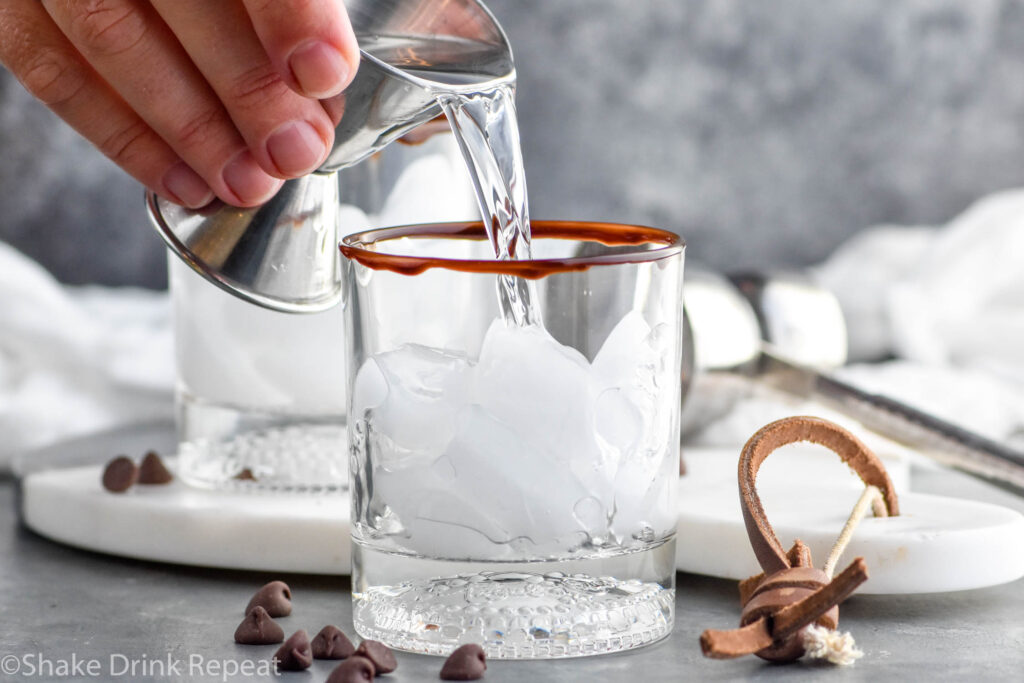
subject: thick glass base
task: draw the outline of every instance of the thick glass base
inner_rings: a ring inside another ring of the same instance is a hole
[[[348,480],[348,455],[346,427],[341,416],[314,416],[281,412],[263,411],[201,401],[183,394],[178,400],[179,447],[178,474],[185,483],[203,488],[329,492],[347,489]]]
[[[356,541],[353,545],[353,608],[355,629],[363,638],[376,639],[401,650],[444,656],[463,643],[480,643],[490,658],[537,659],[584,656],[628,650],[655,642],[670,634],[674,621],[675,540],[671,539],[648,550],[597,558],[547,562],[473,563],[416,558],[377,551]]]

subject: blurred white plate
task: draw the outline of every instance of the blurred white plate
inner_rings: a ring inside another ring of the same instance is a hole
[[[880,454],[898,491],[901,515],[891,518],[864,518],[838,563],[837,572],[858,556],[865,558],[871,578],[857,592],[867,594],[893,594],[943,592],[979,588],[1009,582],[1024,576],[1024,515],[1010,508],[975,501],[908,491],[909,474],[905,461]],[[757,479],[758,490],[768,519],[784,547],[789,548],[797,537],[810,547],[816,566],[822,565],[864,487],[858,478],[834,455],[815,445],[793,444],[767,458]],[[736,470],[738,451],[686,451],[687,476],[680,478],[677,568],[683,571],[740,580],[761,572],[751,549],[740,509]]]

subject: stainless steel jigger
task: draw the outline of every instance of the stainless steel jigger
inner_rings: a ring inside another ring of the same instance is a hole
[[[317,312],[332,307],[340,298],[340,259],[337,246],[344,227],[339,225],[337,170],[358,163],[421,124],[442,113],[435,96],[442,92],[473,92],[516,81],[509,41],[491,13],[478,0],[347,0],[346,7],[361,48],[361,62],[355,78],[343,95],[343,115],[335,130],[335,142],[325,163],[314,174],[286,182],[276,196],[260,207],[241,209],[217,202],[198,210],[186,209],[147,192],[146,202],[151,221],[172,251],[211,282],[242,299],[273,310],[294,313]]]

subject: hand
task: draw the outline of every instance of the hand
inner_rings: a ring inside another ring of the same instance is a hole
[[[327,156],[340,113],[339,99],[332,101],[351,81],[359,62],[358,48],[342,0],[1,0],[0,5],[0,60],[33,94],[127,172],[161,196],[189,207],[201,207],[216,197],[236,206],[254,206],[271,198],[285,178],[302,176],[319,166]]]

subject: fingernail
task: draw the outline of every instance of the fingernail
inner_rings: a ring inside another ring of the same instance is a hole
[[[313,171],[320,163],[326,152],[326,145],[313,126],[304,121],[292,121],[279,126],[267,139],[267,151],[272,161],[282,175],[289,176],[299,176]]]
[[[327,42],[314,41],[305,44],[296,49],[288,60],[289,68],[304,94],[310,97],[321,99],[340,93],[348,83],[351,68],[338,50]]]
[[[238,154],[225,167],[222,173],[223,179],[228,188],[238,199],[242,204],[249,205],[262,203],[271,197],[277,190],[283,182],[266,174],[256,162],[250,151],[244,150]]]
[[[169,194],[173,195],[172,199],[189,208],[200,208],[213,200],[214,195],[208,184],[183,161],[179,161],[166,172],[163,181],[164,187]]]

